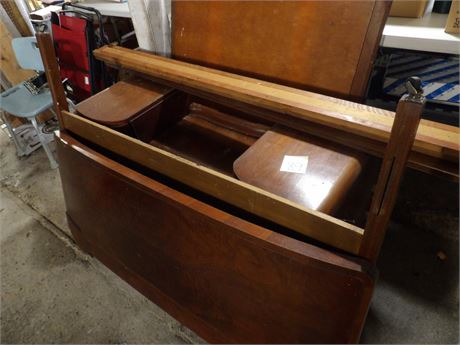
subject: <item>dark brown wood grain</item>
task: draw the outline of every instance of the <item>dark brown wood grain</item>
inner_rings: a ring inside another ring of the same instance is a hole
[[[333,146],[314,137],[303,135],[288,129],[279,127],[274,130],[268,131],[242,155],[233,163],[234,170],[239,179],[302,205],[308,208],[331,214],[336,210],[359,175],[365,162],[365,156],[356,152]],[[296,173],[279,171],[285,155],[294,156],[306,156],[308,161],[306,173]]]
[[[137,289],[208,341],[223,343],[345,343],[358,341],[375,283],[369,270],[374,270],[363,261],[328,251],[258,226],[182,193],[111,160],[83,145],[68,135],[61,133],[57,138],[59,161],[69,224],[77,242],[82,248],[92,254]]]
[[[173,57],[182,60],[300,88],[346,98],[363,98],[372,64],[386,18],[387,11],[381,9],[390,6],[388,1],[172,1],[172,47]]]

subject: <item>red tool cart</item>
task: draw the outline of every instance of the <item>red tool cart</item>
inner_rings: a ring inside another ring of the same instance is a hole
[[[110,80],[105,65],[93,57],[93,50],[103,45],[108,43],[102,23],[102,17],[99,11],[93,8],[66,3],[62,5],[62,11],[58,13],[53,13],[51,18],[52,26],[52,31],[62,79],[67,79],[66,85],[68,96],[76,103],[81,101],[109,86]]]

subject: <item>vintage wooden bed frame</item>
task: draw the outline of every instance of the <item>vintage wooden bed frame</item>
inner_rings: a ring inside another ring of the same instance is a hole
[[[224,343],[346,343],[359,341],[376,280],[376,262],[406,164],[416,169],[458,180],[459,129],[419,119],[425,102],[415,79],[408,83],[411,92],[400,100],[396,113],[227,72],[113,46],[107,46],[95,51],[96,57],[113,66],[130,70],[195,99],[234,110],[237,118],[255,120],[296,131],[300,138],[318,137],[338,147],[345,147],[362,153],[378,162],[382,157],[380,171],[372,188],[360,179],[352,191],[371,202],[362,224],[350,224],[341,214],[315,210],[200,163],[151,141],[141,140],[69,110],[61,84],[50,38],[45,34],[37,34],[60,124],[60,132],[56,135],[61,177],[64,191],[68,222],[76,243],[85,251],[93,255],[146,296],[209,342]],[[154,106],[162,117],[173,117],[180,122],[186,114],[167,114],[160,112],[167,99]]]

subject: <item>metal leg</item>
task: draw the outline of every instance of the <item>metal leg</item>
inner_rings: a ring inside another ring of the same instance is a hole
[[[42,134],[38,125],[35,117],[29,118],[37,132],[37,134],[42,145],[42,146],[46,153],[50,162],[51,168],[55,170],[58,166],[58,165],[50,149],[47,144],[45,139]]]
[[[12,139],[16,147],[17,155],[20,156],[24,155],[24,149],[18,140],[15,133],[13,128],[12,128],[8,118],[7,117],[7,116],[2,113],[2,118]]]
[[[69,106],[69,111],[71,112],[75,112],[76,105],[75,105],[73,101],[68,98],[67,97],[67,101]],[[54,114],[54,109],[53,112]]]

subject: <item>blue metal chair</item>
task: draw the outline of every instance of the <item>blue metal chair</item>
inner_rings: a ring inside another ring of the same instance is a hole
[[[52,112],[53,101],[49,89],[45,88],[37,95],[32,94],[25,86],[24,82],[7,90],[0,94],[0,108],[12,115],[30,120],[37,133],[41,145],[44,149],[48,157],[52,169],[58,168],[58,165],[51,151],[45,138],[36,121],[36,116],[49,108]],[[13,39],[12,44],[19,66],[24,69],[31,69],[40,72],[45,71],[35,37],[23,37]],[[28,154],[22,147],[17,138],[14,130],[11,126],[8,121],[5,121],[11,136],[16,146],[19,157],[20,155]]]

